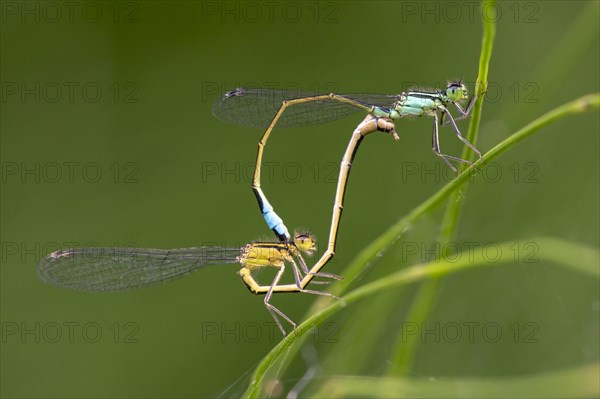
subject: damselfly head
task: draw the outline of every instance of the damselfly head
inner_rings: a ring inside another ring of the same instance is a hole
[[[446,88],[446,94],[448,98],[452,101],[459,101],[468,98],[468,91],[465,85],[460,81],[455,82],[449,82]]]
[[[296,233],[294,237],[294,243],[298,249],[310,255],[316,250],[316,241],[314,237],[308,233]]]

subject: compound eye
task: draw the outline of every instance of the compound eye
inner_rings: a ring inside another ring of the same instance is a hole
[[[310,253],[315,250],[315,241],[313,237],[309,234],[296,234],[294,240],[295,245],[302,251],[305,252]]]
[[[451,83],[447,86],[446,90],[446,94],[452,101],[456,101],[461,100],[461,99],[466,97],[466,90],[465,86],[461,83]]]
[[[304,243],[309,239],[308,235],[302,234],[295,236],[295,241],[298,243]]]

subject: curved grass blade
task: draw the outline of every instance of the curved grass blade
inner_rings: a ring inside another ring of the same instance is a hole
[[[600,275],[600,271],[597,266],[600,261],[600,253],[597,249],[584,246],[580,244],[549,237],[543,237],[520,241],[510,241],[498,244],[500,256],[495,263],[490,263],[480,252],[471,258],[461,257],[459,261],[438,260],[425,264],[414,265],[376,280],[350,291],[342,298],[322,308],[299,325],[295,334],[290,334],[271,350],[259,365],[256,370],[249,386],[243,397],[250,398],[260,397],[262,384],[264,377],[275,362],[292,348],[297,349],[312,328],[320,324],[352,303],[369,296],[386,290],[429,279],[482,267],[498,267],[505,263],[514,264],[514,256],[509,249],[514,245],[521,245],[533,241],[537,243],[539,250],[537,254],[539,259],[554,262],[577,272],[582,272],[597,280]]]

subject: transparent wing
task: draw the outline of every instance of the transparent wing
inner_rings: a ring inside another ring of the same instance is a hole
[[[216,117],[228,123],[249,127],[258,127],[267,128],[281,106],[283,101],[301,98],[316,97],[315,93],[271,89],[249,88],[237,88],[226,93],[214,103],[212,110]],[[344,117],[362,109],[354,105],[333,100],[328,99],[298,104],[288,107],[278,121],[277,127],[293,127],[323,123]],[[397,95],[365,94],[343,94],[343,96],[363,105],[389,108],[397,99]]]
[[[225,264],[236,263],[240,252],[240,248],[204,247],[165,250],[161,249],[110,248],[81,248],[57,251],[46,256],[40,263],[38,269],[38,276],[44,281],[56,286],[83,291],[113,291],[126,290],[161,284],[188,274],[200,268],[213,264]]]

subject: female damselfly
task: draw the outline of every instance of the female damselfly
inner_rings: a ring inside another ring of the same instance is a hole
[[[264,303],[282,333],[287,335],[277,315],[289,322],[295,330],[296,325],[287,315],[270,303],[273,292],[297,292],[333,296],[329,293],[304,289],[301,285],[301,280],[309,271],[301,254],[311,255],[316,247],[315,239],[309,234],[296,234],[291,242],[252,242],[240,248],[230,248],[215,246],[173,249],[153,249],[96,247],[61,250],[51,253],[40,262],[37,273],[43,281],[59,287],[82,291],[121,291],[158,285],[189,274],[199,269],[212,265],[237,263],[241,265],[239,273],[243,281],[253,294],[265,294]],[[252,277],[252,272],[271,266],[278,269],[275,277],[270,285],[261,285]],[[284,272],[286,263],[291,264],[296,284],[278,284]],[[316,274],[327,277],[336,277],[328,274]],[[301,271],[296,262],[300,263]]]

